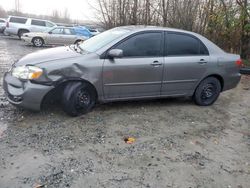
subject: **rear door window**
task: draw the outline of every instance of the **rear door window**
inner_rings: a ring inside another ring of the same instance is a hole
[[[74,29],[70,29],[70,31],[72,35],[76,35],[76,33]]]
[[[10,22],[14,23],[18,23],[25,24],[27,20],[26,18],[25,18],[11,17],[9,21]]]
[[[75,35],[75,31],[73,29],[69,28],[64,28],[64,34],[69,35]]]
[[[71,35],[70,29],[66,28],[64,30],[64,34],[67,35]]]
[[[53,34],[63,34],[63,28],[57,28],[53,30],[50,32]]]
[[[150,32],[146,33],[143,33],[135,35],[121,43],[114,48],[123,50],[123,56],[126,57],[146,57],[161,56],[161,49],[162,33],[160,32]]]
[[[196,38],[192,36],[187,34],[177,33],[168,33],[166,38],[165,47],[166,51],[164,52],[169,56],[183,56],[202,55],[207,55],[208,53],[207,48],[201,42],[201,41]]]
[[[41,26],[45,27],[46,25],[45,21],[37,20],[32,19],[31,24],[32,25]]]

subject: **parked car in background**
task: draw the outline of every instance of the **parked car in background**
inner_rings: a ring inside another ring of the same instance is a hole
[[[9,101],[14,105],[29,109],[38,110],[41,108],[41,104],[47,99],[59,99],[62,103],[64,111],[70,115],[75,116],[88,112],[93,108],[96,102],[108,102],[113,101],[143,99],[186,96],[192,97],[196,104],[203,106],[212,105],[217,99],[221,92],[231,89],[237,86],[241,78],[241,74],[239,72],[242,62],[239,55],[227,53],[206,38],[198,34],[191,32],[182,30],[158,27],[136,26],[127,26],[125,27],[120,27],[109,30],[87,40],[79,45],[72,45],[65,47],[60,47],[43,50],[27,55],[14,64],[11,70],[5,74],[3,86]]]
[[[32,44],[36,47],[40,47],[44,45],[64,45],[75,44],[86,40],[89,38],[78,33],[79,29],[80,28],[77,29],[73,27],[69,27],[57,26],[58,27],[53,27],[53,28],[43,32],[36,32],[26,33],[20,38],[27,44]]]
[[[8,35],[16,35],[20,38],[24,33],[33,32],[41,32],[49,29],[56,26],[56,24],[50,21],[46,20],[37,19],[24,17],[13,16],[9,16],[8,20],[7,18],[5,33]]]
[[[2,18],[0,18],[0,33],[3,33],[6,27],[6,20]]]
[[[93,36],[95,36],[89,31],[90,30],[83,26],[75,26],[75,28],[74,26],[75,30],[78,34],[86,37],[89,38]]]
[[[89,28],[90,33],[94,36],[100,34],[100,31],[97,29]]]

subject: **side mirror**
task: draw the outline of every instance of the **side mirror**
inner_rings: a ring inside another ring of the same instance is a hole
[[[47,33],[52,34],[51,30],[50,32]]]
[[[119,58],[123,57],[123,50],[119,49],[113,49],[108,52],[108,57],[112,59],[115,58]]]

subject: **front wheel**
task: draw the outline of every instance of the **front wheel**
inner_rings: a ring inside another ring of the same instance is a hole
[[[36,37],[32,40],[33,46],[38,47],[42,47],[44,43],[43,39],[39,37]]]
[[[72,82],[65,86],[62,98],[63,109],[68,115],[72,116],[76,116],[87,113],[88,112],[94,107],[96,100],[96,95],[95,91],[91,85],[87,83],[79,82]]]
[[[201,106],[207,106],[211,105],[216,101],[220,94],[221,90],[221,86],[220,82],[217,78],[213,77],[209,77],[205,79],[198,85],[198,86],[194,94],[193,98],[196,104],[200,105]]]

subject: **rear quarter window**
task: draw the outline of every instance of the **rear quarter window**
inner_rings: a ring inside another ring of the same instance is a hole
[[[41,26],[45,27],[46,25],[45,21],[37,20],[32,19],[31,24],[32,25]]]
[[[25,18],[11,17],[9,21],[10,22],[14,23],[18,23],[25,24],[27,20],[26,18]]]
[[[74,35],[74,30],[69,28],[64,28],[64,34],[67,35]]]

